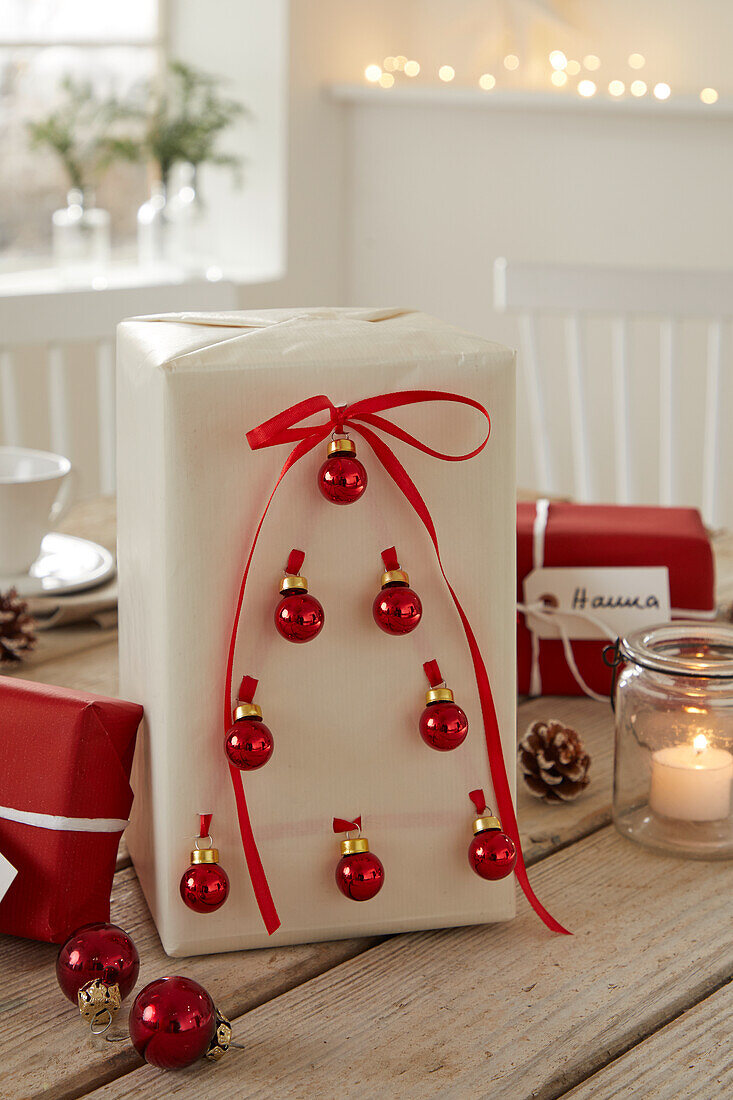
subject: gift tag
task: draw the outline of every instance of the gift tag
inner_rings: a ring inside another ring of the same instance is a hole
[[[598,625],[600,620],[615,636],[622,636],[651,625],[670,621],[669,573],[667,567],[632,567],[602,568],[559,567],[537,569],[528,574],[524,582],[524,600],[527,605],[542,603],[549,617],[527,614],[528,627],[541,638],[561,637],[556,619],[561,622],[570,639],[607,639],[608,635]]]
[[[16,868],[0,853],[0,900],[2,900],[17,874]]]

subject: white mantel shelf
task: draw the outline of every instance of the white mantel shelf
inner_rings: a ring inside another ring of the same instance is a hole
[[[477,88],[438,86],[405,86],[386,89],[373,85],[357,84],[336,84],[328,86],[327,92],[337,101],[349,104],[367,104],[377,106],[426,106],[480,108],[491,111],[527,111],[583,113],[634,116],[652,116],[659,118],[697,117],[714,120],[733,119],[733,97],[722,98],[712,105],[703,104],[695,95],[672,96],[668,101],[657,101],[651,94],[636,99],[628,94],[616,99],[604,93],[585,98],[573,92],[530,91],[503,89],[486,92]]]

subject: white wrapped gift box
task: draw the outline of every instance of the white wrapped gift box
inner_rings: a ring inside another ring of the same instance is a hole
[[[118,475],[120,627],[120,692],[146,708],[133,771],[135,802],[126,841],[167,954],[183,955],[509,919],[514,914],[514,877],[495,883],[480,880],[467,864],[473,811],[467,792],[481,786],[494,804],[478,695],[466,638],[424,527],[364,441],[354,437],[370,478],[365,497],[349,507],[336,507],[320,495],[315,478],[327,448],[322,443],[288,472],[269,509],[250,570],[234,662],[235,686],[244,673],[259,679],[256,700],[275,739],[274,755],[265,768],[242,776],[254,833],[281,925],[271,937],[264,928],[244,857],[223,738],[222,707],[227,649],[242,572],[258,521],[290,448],[249,449],[245,433],[287,407],[321,393],[338,405],[397,390],[446,390],[481,402],[492,416],[491,438],[481,454],[467,462],[444,462],[392,438],[386,439],[427,502],[438,533],[445,570],[471,621],[489,672],[512,794],[515,752],[515,353],[417,312],[357,309],[298,309],[249,313],[168,315],[123,322],[118,339]],[[230,898],[217,912],[200,916],[183,905],[178,889],[202,811],[213,812],[212,834],[231,883]],[[277,634],[273,619],[282,569],[293,546],[307,552],[303,572],[327,614],[322,634],[306,645],[292,645]],[[477,447],[487,425],[464,405],[426,403],[383,414],[436,450],[459,454]],[[386,871],[383,889],[369,902],[355,903],[340,894],[333,878],[341,839],[332,833],[332,817],[357,817]],[[383,569],[380,552],[392,544],[423,603],[423,619],[412,635],[391,638],[376,627],[370,611]],[[461,748],[443,754],[429,749],[418,734],[427,686],[422,664],[434,657],[468,717],[470,733]]]

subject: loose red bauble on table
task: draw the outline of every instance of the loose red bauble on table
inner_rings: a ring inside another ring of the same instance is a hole
[[[360,499],[367,487],[367,472],[361,461],[357,458],[355,444],[349,439],[333,439],[328,447],[328,456],[320,468],[318,476],[318,486],[323,496],[332,503],[340,505],[350,504]]]
[[[130,993],[138,978],[140,963],[138,952],[133,942],[124,930],[113,924],[99,922],[86,925],[76,930],[61,948],[57,957],[56,968],[57,979],[62,992],[71,1002],[78,1004],[78,992],[91,982],[100,982],[109,987],[117,985],[122,999]]]
[[[190,1065],[204,1057],[217,1058],[217,1033],[219,1020],[225,1020],[217,1011],[210,995],[200,984],[189,978],[178,976],[158,978],[150,983],[138,994],[131,1008],[129,1022],[130,1038],[137,1052],[150,1064],[161,1069],[180,1069]]]
[[[423,741],[430,747],[438,751],[450,751],[460,746],[466,738],[468,731],[468,719],[461,707],[454,702],[452,692],[446,688],[433,688],[427,694],[428,702],[420,717],[419,730]]]

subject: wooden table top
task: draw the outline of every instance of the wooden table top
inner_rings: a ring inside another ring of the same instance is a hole
[[[519,822],[531,880],[542,902],[575,933],[570,937],[549,934],[518,892],[518,916],[510,923],[169,960],[164,953],[127,855],[121,850],[112,896],[112,919],[131,933],[142,959],[138,989],[155,977],[181,972],[201,982],[234,1025],[235,1039],[247,1049],[231,1051],[222,1061],[167,1075],[143,1064],[129,1043],[111,1044],[88,1035],[78,1015],[57,989],[54,966],[56,946],[0,936],[0,1096],[3,1100],[101,1098],[299,1098],[452,1098],[600,1100],[621,1097],[711,1100],[733,1094],[733,921],[733,862],[694,862],[656,855],[620,837],[610,824],[613,744],[611,708],[584,698],[540,698],[519,704],[518,734],[536,719],[555,717],[579,730],[592,757],[591,785],[576,802],[556,807],[537,802],[520,786],[517,799]],[[28,679],[111,695],[116,694],[116,638],[82,630],[71,644],[67,635],[56,654],[48,641],[43,659],[20,673]],[[716,539],[720,598],[733,599],[733,537]],[[125,1034],[127,1002],[116,1020],[114,1033]]]

